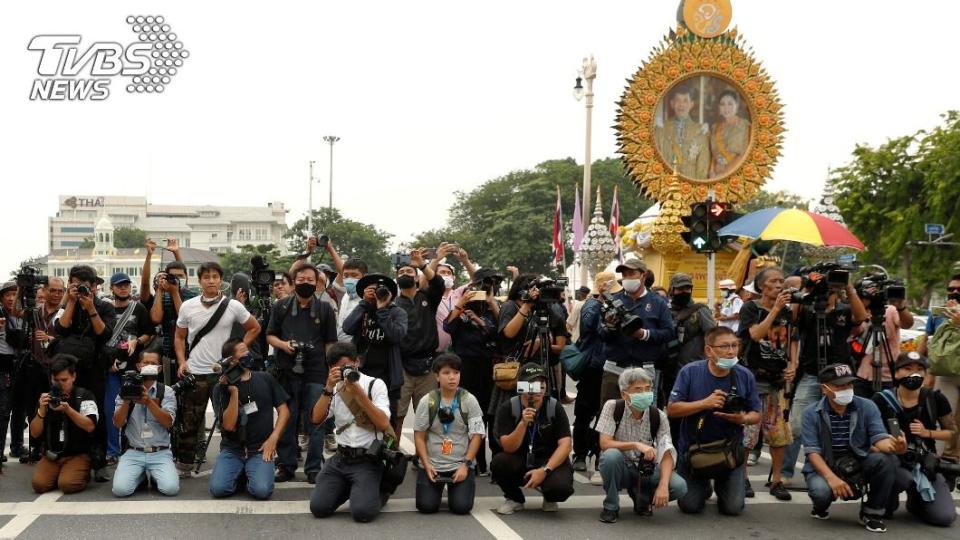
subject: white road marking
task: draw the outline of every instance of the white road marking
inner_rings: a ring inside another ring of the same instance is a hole
[[[27,512],[21,513],[17,512],[14,518],[12,519],[0,529],[0,539],[15,538],[30,526],[42,514],[38,512]],[[39,496],[31,503],[25,503],[30,505],[43,507],[52,506],[63,494],[59,490],[46,493]]]

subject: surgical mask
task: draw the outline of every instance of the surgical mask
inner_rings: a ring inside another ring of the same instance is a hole
[[[653,403],[654,399],[654,395],[652,391],[647,391],[645,392],[641,392],[630,394],[630,404],[633,409],[639,412],[646,411]]]
[[[159,374],[159,366],[155,365],[144,365],[140,371],[141,375],[146,378],[157,378]]]
[[[899,379],[898,384],[904,388],[908,390],[915,390],[919,389],[923,384],[924,378],[923,374],[915,373],[903,378]]]
[[[295,286],[295,291],[298,296],[302,298],[309,298],[314,295],[317,289],[317,285],[310,283],[300,283]]]
[[[636,279],[624,279],[622,282],[622,286],[625,291],[629,293],[633,293],[640,289],[643,283],[642,280]]]
[[[397,284],[400,289],[409,289],[415,287],[416,281],[414,277],[407,275],[403,275],[397,277]]]
[[[453,287],[454,283],[454,278],[451,276],[443,276],[443,278],[444,284],[446,289],[450,289]]]
[[[728,358],[717,358],[717,365],[720,369],[727,370],[731,369],[737,365],[740,360],[736,357],[732,357]]]
[[[346,278],[342,281],[344,282],[344,286],[348,294],[352,297],[356,297],[357,295],[356,287],[359,280],[356,278]]]
[[[835,392],[834,400],[837,404],[842,405],[847,405],[852,402],[854,397],[854,393],[853,389],[847,389],[845,390],[840,390]]]
[[[689,304],[692,298],[692,293],[678,293],[673,296],[672,300],[674,306],[680,307],[684,307]]]

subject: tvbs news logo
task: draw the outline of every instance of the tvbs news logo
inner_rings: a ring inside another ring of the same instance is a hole
[[[82,45],[82,35],[38,35],[33,37],[27,48],[40,53],[37,72],[40,77],[34,80],[30,92],[30,100],[53,101],[103,101],[111,95],[111,82],[119,79],[128,93],[162,94],[190,55],[163,16],[130,16],[125,20],[138,39],[125,46],[117,42],[95,42],[88,46]]]

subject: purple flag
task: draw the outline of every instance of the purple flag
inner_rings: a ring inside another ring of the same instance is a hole
[[[575,189],[575,205],[573,213],[573,222],[572,226],[573,232],[573,249],[576,253],[580,251],[584,235],[582,216],[579,192],[579,186],[577,185]]]

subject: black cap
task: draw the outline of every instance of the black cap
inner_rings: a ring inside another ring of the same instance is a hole
[[[913,364],[919,365],[925,369],[930,369],[930,362],[928,358],[915,351],[910,352],[903,352],[899,354],[895,363],[895,369],[899,369],[902,367]]]
[[[541,364],[534,362],[528,362],[521,367],[518,373],[518,381],[527,382],[531,382],[543,379],[547,379],[547,374],[544,368]]]
[[[851,367],[845,364],[836,363],[825,366],[819,373],[818,379],[820,383],[843,385],[850,383],[857,379]]]
[[[590,294],[590,288],[586,286],[582,286],[578,288],[577,292],[586,295]]]
[[[474,273],[473,282],[478,283],[488,280],[494,280],[498,282],[502,281],[504,278],[504,276],[498,273],[492,268],[481,268]]]
[[[394,299],[398,296],[398,287],[395,281],[387,275],[373,273],[375,274],[367,274],[358,281],[356,287],[357,292],[362,295],[362,293],[368,286],[375,285],[382,285],[387,287]]]

